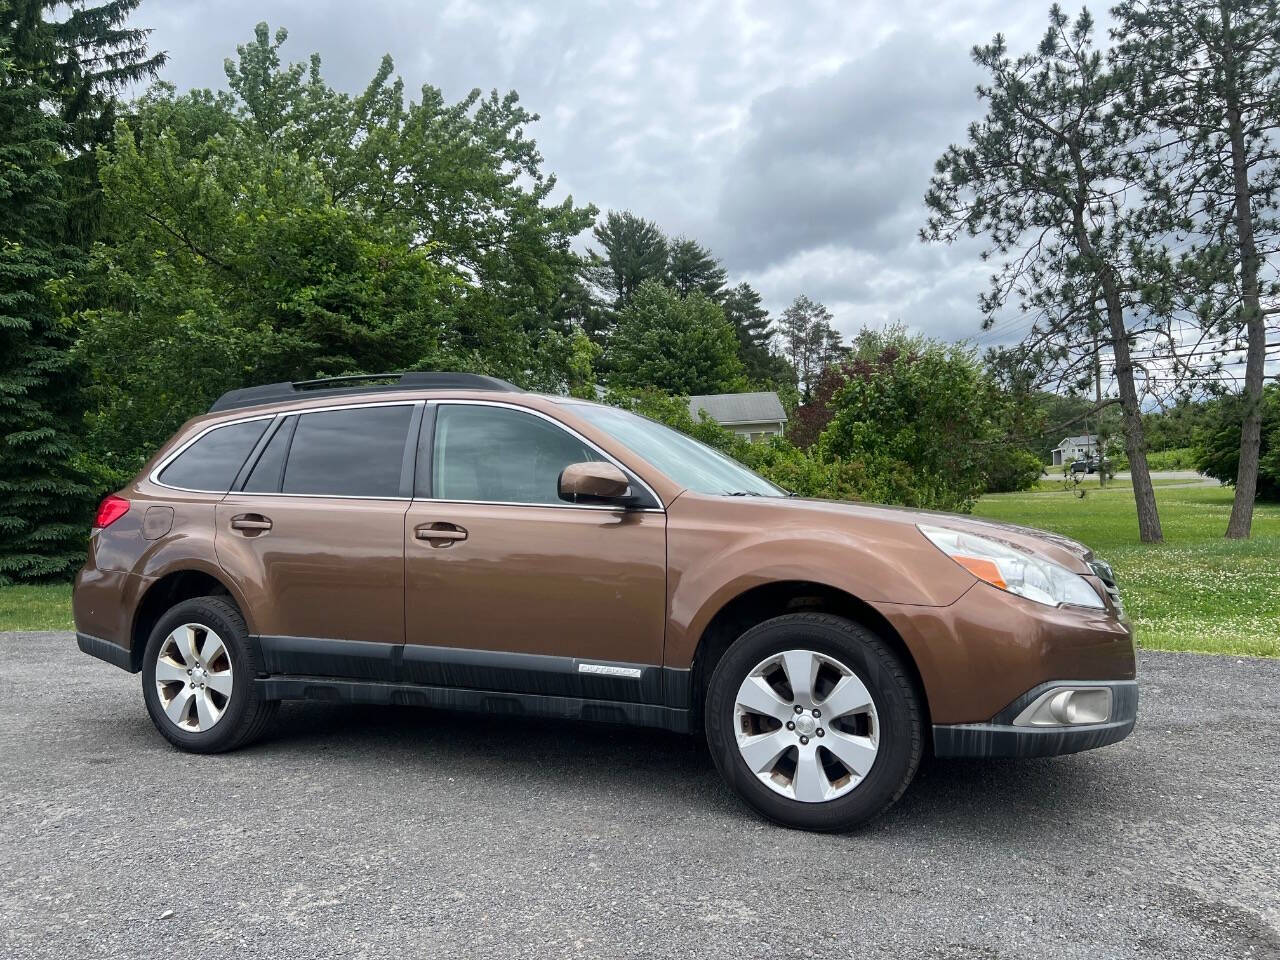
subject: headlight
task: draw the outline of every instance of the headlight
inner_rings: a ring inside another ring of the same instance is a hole
[[[961,531],[920,524],[917,528],[937,547],[978,578],[999,588],[1050,606],[1068,604],[1105,609],[1103,600],[1087,581],[1073,571],[1046,559],[1021,552],[992,539]]]

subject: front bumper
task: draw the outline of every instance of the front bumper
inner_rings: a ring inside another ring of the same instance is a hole
[[[1108,745],[1124,739],[1133,729],[1137,719],[1138,691],[1136,680],[1082,682],[1058,681],[1041,684],[1024,693],[986,723],[942,724],[933,726],[934,751],[937,757],[1040,757],[1078,752]],[[1080,725],[1032,726],[1015,725],[1014,721],[1030,705],[1048,690],[1062,686],[1077,687],[1089,686],[1110,688],[1112,694],[1111,711],[1106,722]]]

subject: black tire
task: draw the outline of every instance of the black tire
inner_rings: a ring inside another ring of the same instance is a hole
[[[724,654],[712,675],[706,694],[704,720],[709,749],[719,772],[740,797],[764,817],[787,827],[825,832],[844,831],[865,824],[885,811],[901,796],[915,775],[924,747],[924,711],[907,667],[891,647],[870,629],[841,617],[815,613],[795,613],[774,618],[749,629]],[[750,770],[739,749],[734,724],[734,709],[739,687],[755,666],[774,654],[796,649],[810,650],[833,658],[855,672],[871,695],[879,721],[878,753],[864,779],[842,796],[822,802],[801,802],[774,791]]]
[[[186,751],[198,753],[216,753],[236,749],[258,738],[276,713],[278,701],[262,699],[254,679],[263,671],[248,640],[248,632],[242,615],[233,603],[223,597],[200,597],[178,603],[162,616],[151,633],[143,658],[142,680],[144,699],[149,715],[160,733],[175,746]],[[200,624],[214,630],[223,641],[232,666],[232,692],[225,705],[224,713],[207,731],[194,731],[181,728],[166,716],[156,682],[157,658],[163,643],[171,632],[186,623]]]

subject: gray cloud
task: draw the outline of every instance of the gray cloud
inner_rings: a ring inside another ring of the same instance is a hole
[[[772,4],[735,0],[658,0],[618,4],[580,0],[532,5],[514,0],[449,0],[435,5],[408,0],[369,0],[357,6],[337,0],[165,0],[150,0],[134,15],[138,25],[154,27],[153,43],[172,55],[164,77],[182,87],[223,85],[222,63],[262,20],[290,30],[285,59],[299,61],[318,50],[329,82],[349,90],[361,89],[388,52],[411,90],[430,82],[454,100],[474,87],[518,90],[525,105],[543,118],[531,131],[563,192],[604,209],[630,209],[711,246],[733,278],[751,280],[776,312],[802,291],[827,303],[846,333],[864,324],[901,320],[938,337],[954,338],[979,333],[975,296],[987,274],[972,242],[949,248],[924,247],[915,237],[924,215],[922,199],[933,160],[978,114],[968,48],[1003,30],[1015,48],[1035,42],[1045,10],[1016,0],[875,0],[854,6],[840,0]]]

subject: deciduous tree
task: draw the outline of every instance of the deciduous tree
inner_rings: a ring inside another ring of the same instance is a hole
[[[726,321],[720,306],[697,290],[684,297],[659,282],[652,280],[642,283],[621,312],[615,332],[611,338],[608,356],[612,385],[625,390],[652,388],[670,393],[688,395],[735,391],[743,385],[743,368],[737,356],[737,340],[732,326]]]

